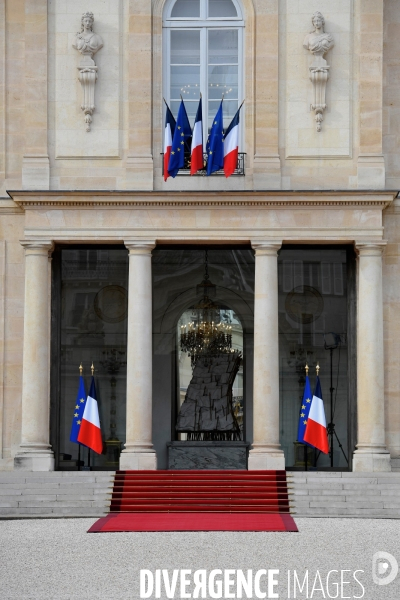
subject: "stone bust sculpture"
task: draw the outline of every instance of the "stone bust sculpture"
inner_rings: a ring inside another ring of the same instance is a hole
[[[316,130],[321,133],[324,112],[327,108],[325,96],[326,96],[326,86],[329,76],[330,67],[323,56],[334,46],[334,41],[332,35],[324,32],[325,21],[321,12],[317,11],[312,16],[312,23],[315,29],[306,36],[302,46],[313,54],[313,59],[312,63],[309,67],[309,76],[313,86],[314,98],[310,108],[315,112]]]
[[[303,47],[311,52],[316,56],[323,57],[334,44],[333,36],[324,32],[325,21],[321,12],[317,11],[312,15],[312,23],[315,29],[306,36],[303,43]]]
[[[78,68],[79,74],[79,78],[82,88],[83,96],[81,108],[85,115],[86,130],[88,133],[91,129],[92,116],[95,109],[94,96],[95,86],[98,76],[98,69],[93,59],[94,54],[103,47],[103,41],[101,37],[93,31],[94,16],[92,12],[86,12],[82,15],[81,22],[81,31],[76,34],[75,42],[71,45],[81,54],[81,59]]]
[[[93,31],[94,16],[92,12],[87,12],[82,15],[81,22],[81,31],[77,33],[73,47],[83,55],[82,64],[94,64],[93,57],[94,54],[103,47],[103,41],[101,37]]]

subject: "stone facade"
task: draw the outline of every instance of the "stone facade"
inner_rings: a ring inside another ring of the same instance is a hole
[[[48,435],[51,248],[58,243],[125,243],[130,253],[130,301],[136,293],[143,311],[128,327],[128,357],[143,361],[135,377],[140,379],[142,410],[138,421],[135,385],[128,380],[128,438],[122,466],[136,468],[155,468],[151,429],[151,344],[144,329],[139,340],[131,334],[148,314],[150,250],[158,243],[251,243],[256,253],[256,314],[261,324],[255,346],[257,370],[254,405],[259,416],[272,411],[271,429],[257,425],[249,461],[250,469],[283,466],[278,436],[279,413],[271,386],[276,356],[275,300],[262,285],[264,275],[274,280],[277,249],[284,243],[353,243],[359,255],[359,305],[358,398],[359,422],[358,453],[353,465],[360,470],[390,470],[389,450],[392,459],[400,459],[400,316],[400,201],[396,197],[400,187],[399,118],[400,74],[399,52],[400,4],[395,0],[241,0],[244,21],[243,66],[244,96],[241,150],[247,153],[245,177],[177,177],[164,183],[162,176],[163,118],[163,0],[92,0],[88,6],[77,0],[5,0],[0,7],[0,469],[22,468],[51,469],[52,457]],[[85,131],[78,74],[79,55],[73,45],[84,10],[95,13],[95,31],[105,44],[96,55],[98,74],[91,132]],[[322,131],[316,132],[309,69],[314,56],[302,45],[311,28],[311,15],[320,10],[334,42],[325,57],[330,67]]]

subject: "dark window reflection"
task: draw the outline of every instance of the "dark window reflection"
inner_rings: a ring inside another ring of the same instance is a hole
[[[331,421],[330,368],[330,350],[325,348],[326,334],[336,333],[337,348],[333,350],[332,362],[333,392],[333,419],[338,437],[348,458],[348,354],[347,255],[345,249],[293,249],[283,247],[278,258],[279,287],[279,339],[280,361],[280,414],[281,442],[288,467],[305,468],[304,446],[296,443],[299,413],[305,381],[305,363],[310,366],[310,384],[314,392],[317,362],[320,366],[320,378],[327,423]],[[330,467],[330,457],[309,449],[307,459],[309,469]],[[345,469],[348,465],[336,439],[334,443],[334,467]]]
[[[128,276],[128,253],[126,249],[62,249],[61,254],[62,275],[61,288],[61,384],[59,446],[59,469],[78,469],[77,459],[79,446],[69,441],[79,377],[79,366],[82,361],[87,393],[90,385],[90,366],[93,360],[95,368],[95,376],[101,425],[105,449],[101,456],[91,452],[91,466],[96,469],[117,469],[120,451],[125,440],[126,418],[126,371]],[[80,457],[86,467],[88,463],[88,449],[82,447]]]

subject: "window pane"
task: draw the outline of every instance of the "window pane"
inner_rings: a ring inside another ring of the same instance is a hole
[[[177,0],[171,12],[171,17],[174,18],[200,18],[200,0]]]
[[[212,18],[227,17],[238,17],[236,8],[231,0],[209,0],[209,11],[208,15]]]
[[[229,125],[238,108],[238,104],[237,100],[231,101],[225,101],[224,99],[223,105],[224,129],[226,129]],[[220,100],[216,101],[210,101],[208,111],[208,131],[210,130],[213,120],[216,114],[220,104]]]
[[[209,64],[232,64],[238,62],[238,30],[210,30],[208,36]]]
[[[171,30],[171,64],[200,64],[200,31],[198,30],[191,31],[185,30],[181,31],[177,30]]]
[[[232,99],[238,99],[238,66],[232,66],[224,65],[222,66],[215,66],[209,67],[208,71],[209,83],[208,87],[209,99],[221,99],[223,93],[225,100]]]
[[[184,99],[198,99],[200,91],[200,67],[196,66],[173,66],[171,69],[171,76],[170,99],[179,99],[181,94]]]
[[[194,122],[197,109],[198,105],[198,100],[188,101],[186,97],[184,97],[186,111],[191,125],[193,127]],[[180,100],[175,100],[170,102],[170,108],[175,119],[177,118],[179,108],[180,104]]]

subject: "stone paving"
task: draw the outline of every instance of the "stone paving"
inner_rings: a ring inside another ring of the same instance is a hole
[[[309,597],[315,599],[334,597],[343,598],[363,597],[367,600],[398,600],[400,596],[400,574],[390,585],[375,585],[372,579],[372,557],[378,550],[393,554],[400,563],[400,520],[298,518],[299,533],[233,533],[229,532],[179,533],[126,533],[86,534],[95,519],[0,520],[0,600],[23,600],[28,599],[53,600],[118,600],[140,600],[139,577],[140,569],[168,569],[171,576],[173,569],[192,569],[208,569],[207,577],[212,569],[242,569],[247,575],[247,569],[279,569],[277,592],[282,600],[288,597],[288,569],[293,583],[293,570],[297,572],[298,580],[302,583],[308,569]],[[343,581],[349,581],[337,595],[335,584],[344,569]],[[355,570],[361,570],[356,575],[363,588],[352,578]],[[307,598],[297,588],[296,598]],[[173,598],[182,598],[178,588]],[[235,591],[233,596],[217,595],[213,597],[237,597]],[[391,572],[389,566],[381,578]],[[328,571],[340,571],[331,573],[327,586]],[[162,588],[161,598],[168,598]],[[262,577],[261,588],[266,585]]]

